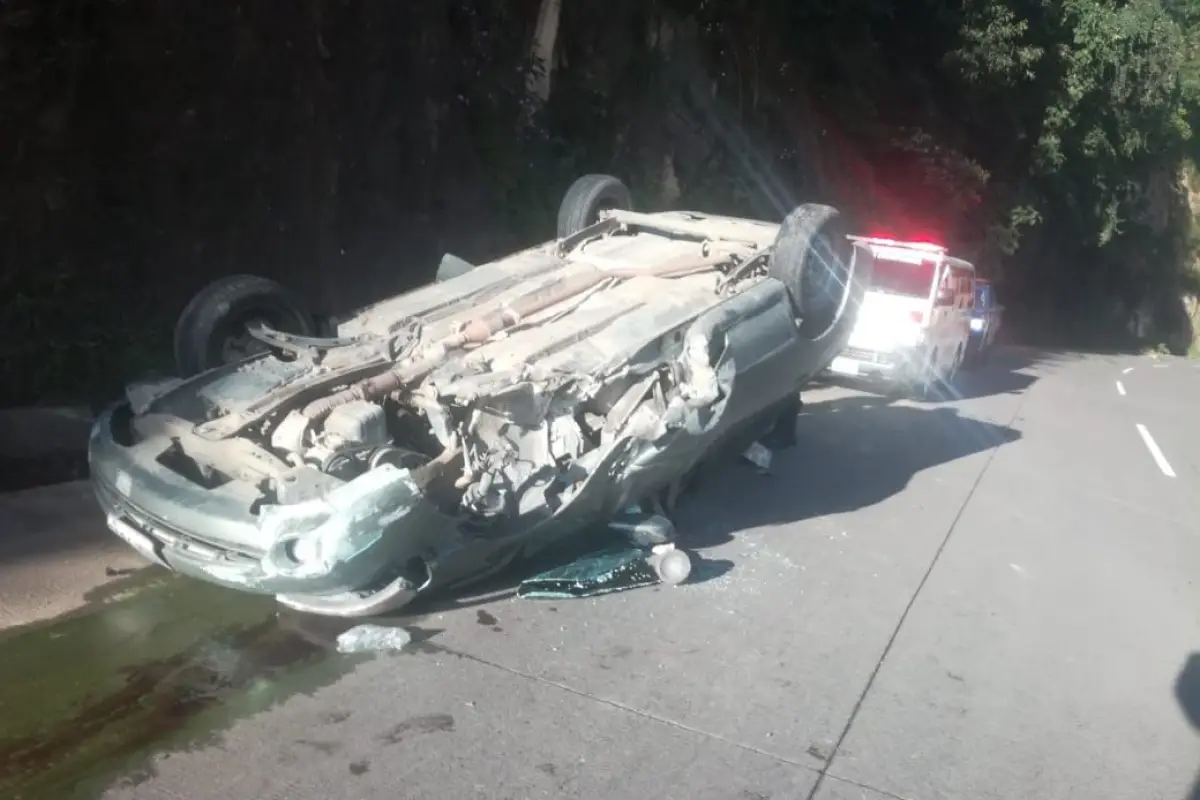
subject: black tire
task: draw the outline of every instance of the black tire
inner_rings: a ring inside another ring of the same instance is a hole
[[[969,371],[975,368],[979,364],[979,360],[981,356],[981,345],[973,342],[968,342],[960,369]]]
[[[929,402],[935,397],[934,381],[929,381],[919,381],[906,385],[900,393],[900,396],[913,401],[920,402]]]
[[[926,379],[912,387],[910,398],[922,402],[939,402],[952,397],[953,375],[948,376],[936,370],[933,365],[937,363],[939,354],[935,349],[929,356],[929,367],[930,371]]]
[[[598,222],[600,211],[612,209],[632,210],[632,200],[629,190],[620,179],[607,175],[594,174],[583,176],[576,180],[567,191],[560,205],[557,220],[557,236],[561,239],[572,235]]]
[[[991,348],[987,347],[982,340],[968,345],[962,366],[968,370],[973,370],[985,365]]]
[[[312,336],[317,330],[312,316],[282,286],[268,279],[251,275],[233,275],[214,281],[195,295],[180,315],[174,334],[174,352],[177,372],[180,377],[188,377],[222,365],[224,344],[232,337],[237,336],[246,323],[256,320],[264,321],[278,330],[299,335]]]
[[[922,363],[916,368],[911,364],[907,365],[905,370],[891,382],[889,395],[899,399],[906,399],[916,401],[924,401],[929,399],[933,382],[932,376],[926,376],[926,368],[934,362],[937,353],[930,353],[921,355]]]
[[[806,204],[798,207],[786,217],[780,227],[769,267],[769,275],[781,281],[786,287],[803,336],[818,338],[837,321],[842,309],[852,271],[853,247],[848,238],[844,221],[836,208],[818,204]]]
[[[975,345],[968,343],[964,355],[962,362],[960,366],[960,370],[971,371],[976,365],[977,350]]]
[[[962,366],[967,354],[965,346],[960,346],[956,351],[956,361],[952,363],[950,373],[943,376],[939,382],[939,391],[948,399],[953,399],[956,394],[956,382],[962,371]]]

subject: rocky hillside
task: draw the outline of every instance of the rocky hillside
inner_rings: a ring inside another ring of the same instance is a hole
[[[832,201],[856,215],[862,227],[938,235],[1003,284],[1015,325],[1034,335],[1125,332],[1136,308],[1156,308],[1141,332],[1151,341],[1185,337],[1177,308],[1191,255],[1186,198],[1174,178],[1192,145],[1196,16],[1189,2],[968,0],[952,9],[934,0],[788,3],[783,0],[615,0],[602,4],[555,0],[389,2],[385,0],[318,0],[258,6],[224,0],[5,0],[0,6],[1,175],[0,404],[107,397],[132,373],[168,365],[170,325],[190,293],[217,275],[249,271],[280,279],[326,310],[342,310],[427,279],[443,250],[478,260],[550,235],[560,192],[582,171],[607,171],[628,179],[643,207],[688,206],[777,218],[800,200]]]

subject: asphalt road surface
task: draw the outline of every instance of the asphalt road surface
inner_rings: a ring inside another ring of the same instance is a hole
[[[108,546],[94,513],[76,497],[7,512],[0,554],[0,655],[0,798],[82,797],[223,800],[414,798],[678,798],[682,800],[1092,798],[1143,800],[1200,797],[1200,588],[1200,367],[1182,360],[1005,350],[988,367],[959,379],[960,398],[936,404],[899,401],[844,386],[808,391],[798,447],[777,454],[769,476],[735,463],[709,474],[679,513],[687,543],[702,556],[695,583],[571,601],[516,600],[502,584],[483,597],[459,598],[388,622],[412,631],[415,643],[402,654],[347,658],[329,647],[344,625],[279,613],[272,604],[148,570],[126,576],[130,555]],[[13,526],[41,526],[33,540]]]

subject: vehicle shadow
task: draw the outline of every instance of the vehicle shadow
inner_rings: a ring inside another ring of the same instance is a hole
[[[109,531],[89,482],[73,481],[7,493],[0,493],[0,567],[7,569],[60,566],[65,570],[77,565],[90,565],[95,571],[93,584],[83,589],[93,588],[115,577],[120,577],[150,564]],[[4,604],[5,590],[0,587],[0,606]],[[12,580],[12,576],[0,574],[0,581]]]
[[[594,554],[599,550],[612,546],[620,547],[628,545],[622,536],[601,525],[539,553],[533,557],[515,562],[499,573],[481,581],[456,589],[450,588],[416,600],[412,605],[402,610],[399,615],[428,614],[486,606],[515,596],[520,583],[550,569],[558,568]],[[717,579],[733,569],[734,563],[728,560],[711,558],[691,551],[692,569],[687,584],[698,584]],[[690,550],[692,544],[681,540],[680,545]],[[547,602],[532,598],[529,602]]]
[[[944,401],[965,400],[1005,394],[1016,394],[1026,390],[1039,380],[1039,373],[1049,366],[1050,354],[1032,351],[1009,349],[998,349],[987,363],[967,369],[960,370],[949,389],[940,399]]]
[[[680,533],[680,545],[693,553],[693,584],[718,578],[734,568],[731,561],[706,557],[701,550],[727,542],[744,529],[846,512],[873,505],[904,490],[913,475],[923,470],[1016,440],[1020,434],[1009,428],[963,417],[953,407],[902,405],[887,396],[860,395],[808,403],[797,421],[797,446],[774,453],[770,475],[764,476],[739,459],[721,459],[708,466],[681,500],[674,518]],[[401,612],[403,616],[479,608],[513,597],[520,582],[544,570],[564,565],[621,539],[600,526],[530,559],[512,564],[501,573],[476,584],[442,591],[421,599]]]
[[[964,417],[953,407],[902,405],[887,397],[861,395],[808,403],[797,421],[797,446],[775,453],[769,476],[740,463],[715,463],[705,471],[681,503],[676,519],[684,547],[705,548],[725,543],[742,530],[848,512],[874,505],[904,490],[918,472],[1018,440],[1020,434],[1010,428]]]
[[[1175,682],[1174,693],[1176,700],[1193,730],[1200,734],[1200,652],[1193,652],[1187,658]],[[1184,800],[1200,800],[1200,774],[1199,772]]]

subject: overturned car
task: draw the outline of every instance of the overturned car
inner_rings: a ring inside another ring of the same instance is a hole
[[[673,583],[686,574],[663,511],[682,479],[708,456],[749,446],[795,404],[798,390],[845,346],[872,266],[870,253],[851,243],[835,208],[801,205],[780,224],[686,212],[634,213],[624,184],[610,176],[588,175],[573,184],[560,207],[557,239],[479,267],[447,257],[434,283],[363,309],[319,336],[310,317],[277,284],[238,275],[208,287],[185,309],[175,335],[180,379],[130,386],[126,398],[96,419],[89,450],[92,479],[112,530],[154,563],[228,587],[273,595],[290,608],[325,615],[366,616],[396,609],[423,592],[481,579],[570,535],[617,523]],[[228,343],[249,336],[259,347],[244,355]]]

